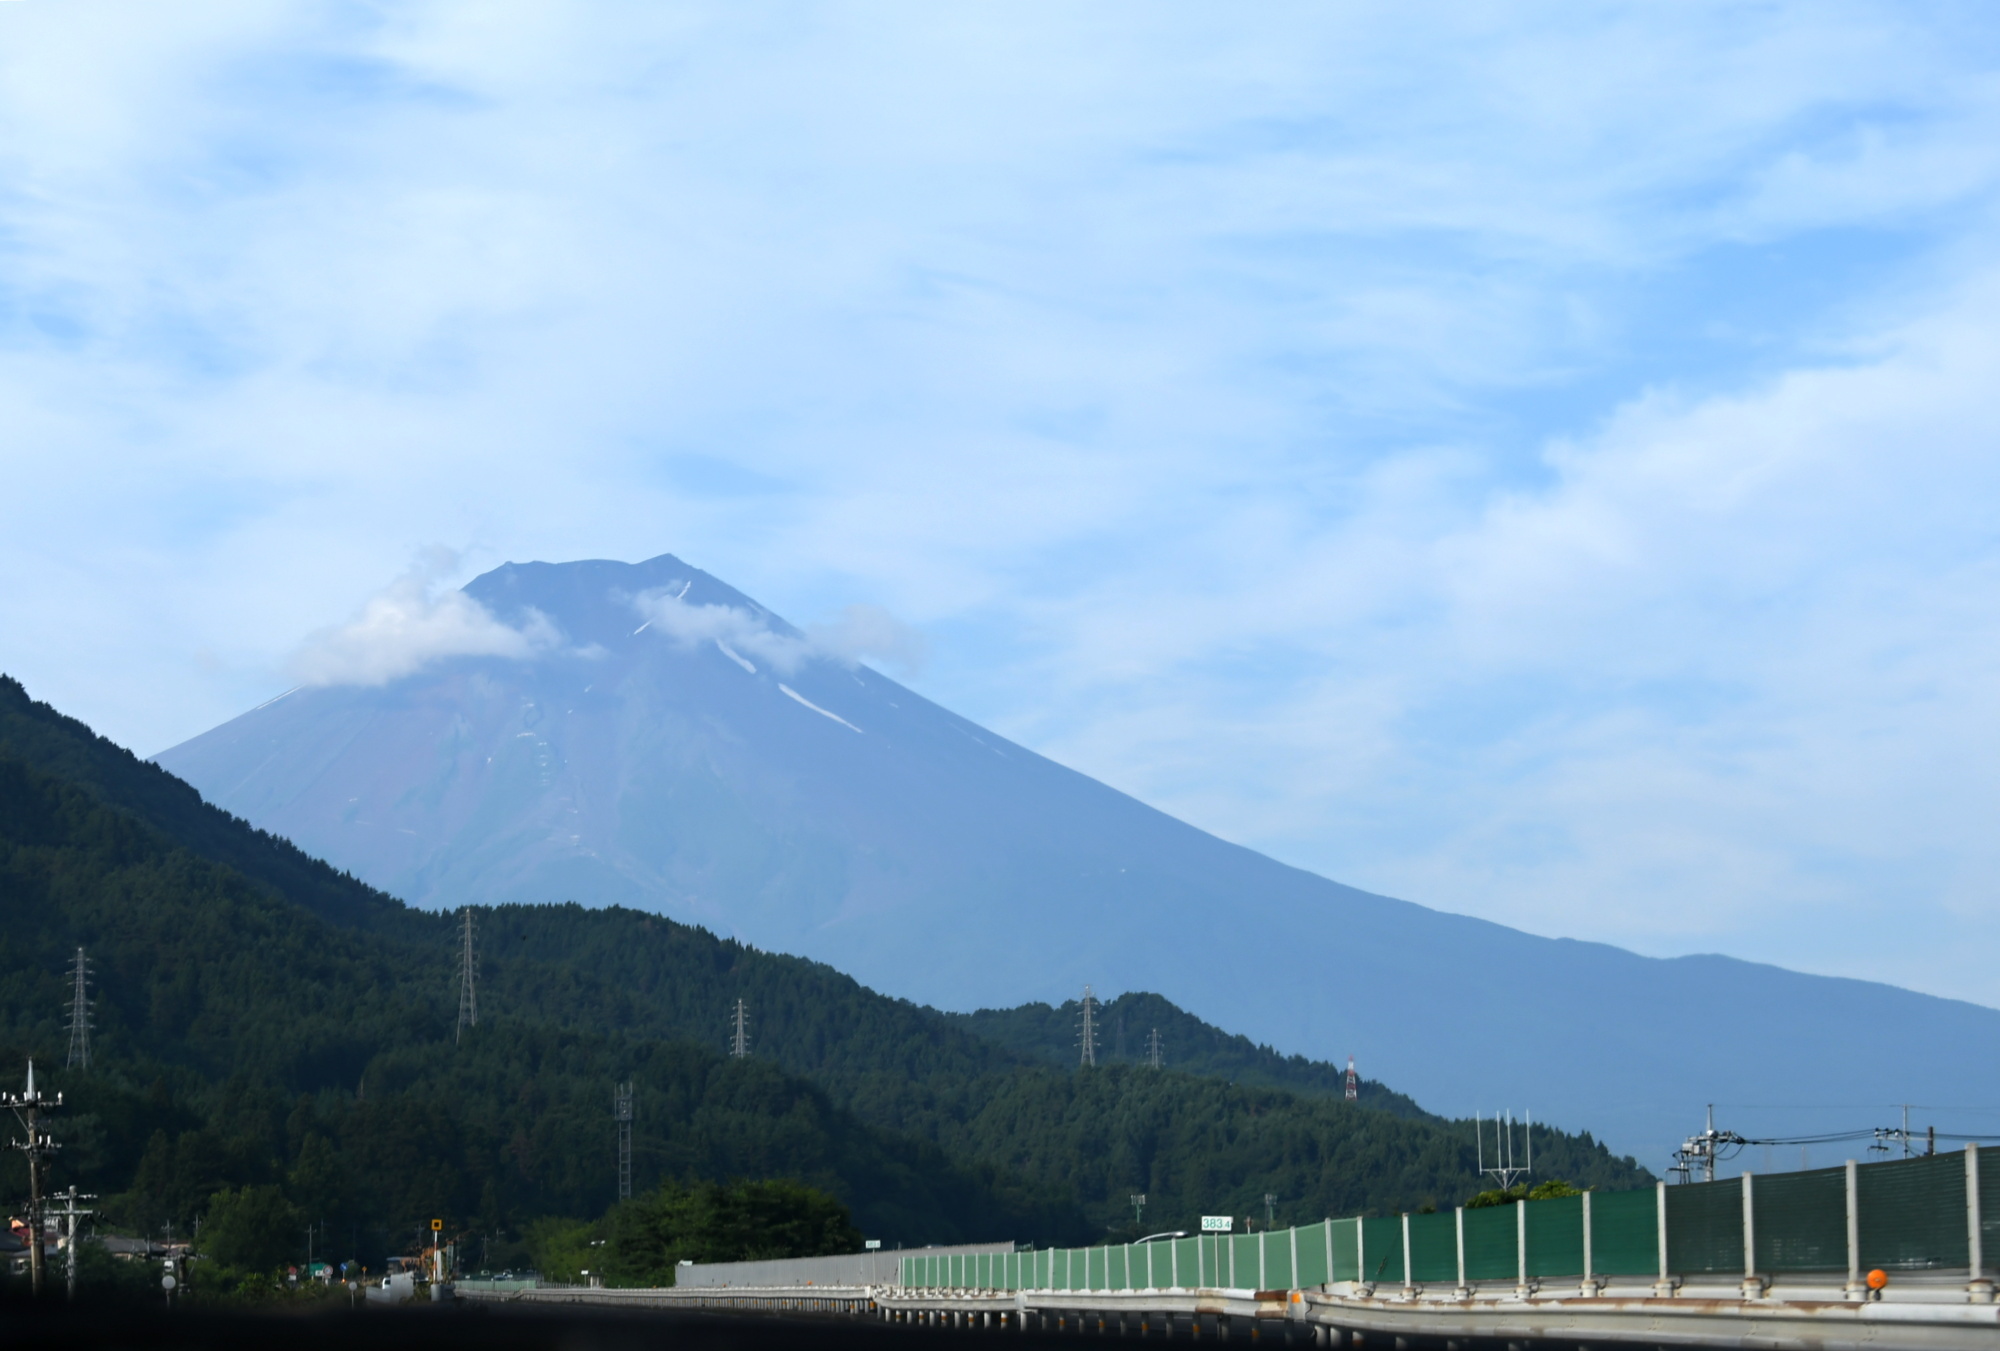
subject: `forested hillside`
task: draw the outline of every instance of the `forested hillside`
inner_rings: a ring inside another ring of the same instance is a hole
[[[433,1214],[477,1230],[508,1229],[537,1214],[601,1212],[613,1199],[609,1113],[611,1085],[628,1077],[646,1085],[636,1140],[643,1185],[663,1177],[795,1176],[841,1195],[871,1232],[912,1243],[996,1232],[1078,1232],[1074,1206],[1026,1197],[1024,1187],[954,1164],[935,1146],[871,1128],[768,1060],[730,1061],[701,1047],[605,1027],[586,1032],[499,1012],[456,1041],[434,969],[435,949],[334,927],[219,865],[187,853],[131,817],[0,754],[0,1007],[7,1060],[39,1054],[45,1079],[70,1100],[54,1125],[64,1145],[57,1174],[107,1196],[110,1216],[137,1228],[188,1227],[222,1187],[281,1184],[304,1220],[325,1221],[367,1250],[389,1244]],[[65,1046],[63,964],[78,944],[90,951],[96,974],[96,1058],[90,1071],[56,1069]]]
[[[1282,1053],[1210,1025],[1154,993],[1132,992],[1101,1003],[1095,1013],[1097,1063],[1146,1065],[1157,1033],[1160,1065],[1238,1084],[1287,1089],[1305,1096],[1344,1096],[1345,1066]],[[1012,1008],[944,1015],[948,1020],[988,1041],[1044,1063],[1067,1066],[1079,1062],[1082,1001],[1073,999],[1058,1006],[1035,1002]],[[1358,1101],[1365,1106],[1406,1117],[1439,1120],[1408,1097],[1366,1077],[1358,1077]]]
[[[1393,1114],[1256,1084],[1260,1052],[1224,1046],[1201,1065],[1239,1080],[1113,1064],[1082,1074],[1017,1036],[1004,1046],[935,1011],[877,995],[824,965],[757,952],[651,915],[564,905],[504,907],[479,913],[482,1023],[455,1041],[454,919],[408,908],[209,807],[176,781],[0,681],[0,1048],[9,1064],[33,1053],[73,1104],[55,1124],[64,1146],[55,1177],[102,1193],[108,1215],[133,1227],[190,1226],[223,1187],[279,1187],[298,1216],[364,1252],[390,1246],[432,1213],[479,1233],[517,1233],[536,1216],[598,1216],[615,1197],[611,1092],[621,1079],[638,1085],[637,1180],[796,1176],[846,1199],[868,1235],[904,1244],[978,1237],[1072,1242],[1130,1226],[1129,1194],[1148,1192],[1147,1223],[1181,1226],[1203,1211],[1258,1212],[1265,1191],[1280,1196],[1280,1218],[1451,1202],[1477,1189],[1468,1127],[1408,1116],[1414,1107],[1370,1086]],[[80,944],[96,967],[96,1059],[89,1073],[62,1070],[65,963]],[[1642,1175],[1587,1140],[1538,1133],[1537,1156],[1574,1180],[1620,1186]],[[740,996],[752,1010],[752,1056],[724,1059],[727,1008]],[[1194,1043],[1172,1006],[1143,1008]]]

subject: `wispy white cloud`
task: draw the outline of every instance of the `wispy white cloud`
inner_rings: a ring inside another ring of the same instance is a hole
[[[635,597],[632,604],[654,633],[688,648],[712,641],[741,660],[745,655],[788,675],[811,660],[830,660],[850,665],[874,658],[908,670],[920,664],[928,647],[922,634],[875,605],[851,604],[831,623],[808,626],[803,632],[761,613],[734,606],[686,602],[680,589],[661,589]]]
[[[2000,495],[1999,400],[1999,259],[1983,274],[1869,324],[1843,354],[1725,394],[1644,393],[1595,428],[1549,443],[1540,484],[1494,484],[1449,458],[1367,478],[1338,526],[1279,541],[1288,565],[1253,590],[1234,577],[1152,607],[1120,585],[1069,603],[1045,674],[1064,688],[1064,721],[1024,724],[1030,739],[1238,839],[1389,893],[1473,909],[1538,931],[1594,937],[1659,952],[1711,949],[1995,999],[1982,954],[2000,939],[2000,912],[1979,883],[2000,861],[1978,812],[2000,792],[2000,723],[1989,694],[2000,668],[2000,553],[1990,523]],[[1255,553],[1267,516],[1219,520],[1203,554]],[[1281,671],[1246,709],[1239,660]],[[1217,782],[1213,745],[1228,735],[1232,769]]]
[[[286,662],[289,673],[302,685],[381,685],[412,674],[440,660],[457,657],[492,657],[525,661],[560,648],[563,636],[546,616],[531,610],[523,623],[515,627],[498,620],[474,598],[443,583],[443,577],[456,570],[457,556],[440,551],[430,554],[367,601],[351,621],[312,633]]]
[[[828,657],[851,664],[866,661],[879,661],[906,675],[918,674],[929,654],[929,640],[922,631],[901,621],[881,606],[857,603],[844,606],[832,622],[807,625],[806,637],[815,649]]]

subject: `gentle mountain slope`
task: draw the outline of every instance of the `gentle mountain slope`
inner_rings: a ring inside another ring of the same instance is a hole
[[[420,905],[564,900],[637,906],[836,965],[874,988],[957,1011],[1072,998],[1083,989],[1158,991],[1201,1018],[1282,1050],[1335,1059],[1349,1053],[1435,1112],[1512,1106],[1599,1132],[1658,1164],[1709,1101],[1810,1101],[1865,1062],[1881,1099],[2000,1105],[1994,1090],[1966,1083],[1965,1067],[2000,1055],[2000,1012],[1858,981],[1810,977],[1719,957],[1654,960],[1598,944],[1555,940],[1356,891],[1219,840],[981,729],[869,669],[811,655],[783,622],[709,575],[667,555],[644,563],[507,564],[466,589],[506,622],[555,626],[565,641],[533,660],[452,659],[380,688],[303,688],[161,755],[214,802]]]

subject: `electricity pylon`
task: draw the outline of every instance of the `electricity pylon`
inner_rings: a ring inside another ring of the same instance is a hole
[[[1159,1031],[1156,1027],[1151,1029],[1148,1040],[1147,1063],[1150,1068],[1159,1069],[1163,1066],[1162,1044]]]
[[[735,1002],[732,1018],[732,1028],[730,1046],[730,1054],[732,1058],[744,1058],[748,1056],[750,1038],[748,1030],[747,1003],[740,997]]]
[[[623,1201],[631,1199],[631,1132],[633,1117],[633,1084],[629,1080],[616,1088],[615,1109],[618,1126],[618,1200]]]
[[[88,994],[89,963],[83,947],[79,946],[71,964],[72,1002],[68,1021],[69,1045],[66,1068],[88,1069],[90,1061],[91,1002]]]
[[[478,963],[474,914],[471,906],[466,906],[463,911],[458,983],[459,987],[458,1023],[454,1041],[461,1040],[468,1027],[475,1027],[478,1020],[477,986]]]
[[[1095,1011],[1097,1002],[1091,987],[1086,985],[1081,1005],[1080,1048],[1080,1065],[1093,1068],[1096,1064],[1096,1042]]]

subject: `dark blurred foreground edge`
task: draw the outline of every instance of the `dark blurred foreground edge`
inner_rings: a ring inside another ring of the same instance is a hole
[[[149,1309],[132,1305],[80,1306],[12,1300],[0,1302],[0,1347],[13,1348],[215,1348],[226,1351],[372,1351],[408,1347],[412,1351],[654,1351],[735,1351],[750,1348],[796,1348],[800,1351],[829,1351],[972,1340],[972,1335],[890,1325],[870,1320],[686,1313],[582,1311],[467,1306],[326,1313],[276,1313]],[[1009,1345],[1044,1345],[1055,1337],[1006,1333]]]

